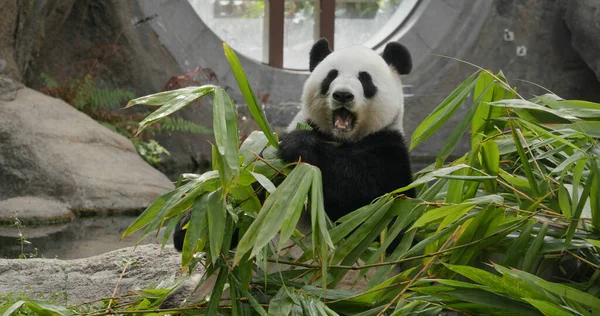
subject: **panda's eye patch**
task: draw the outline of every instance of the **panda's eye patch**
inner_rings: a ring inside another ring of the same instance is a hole
[[[371,75],[368,72],[362,71],[358,73],[358,78],[362,85],[365,98],[369,99],[370,98],[374,97],[377,91],[377,87],[373,83]]]
[[[330,87],[331,83],[335,80],[338,75],[338,71],[334,69],[330,71],[329,72],[321,84],[320,91],[322,95],[326,95]]]

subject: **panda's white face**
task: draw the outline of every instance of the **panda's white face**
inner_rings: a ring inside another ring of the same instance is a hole
[[[399,73],[380,56],[371,49],[361,46],[354,46],[327,54],[325,58],[318,63],[305,83],[302,98],[303,109],[300,116],[302,121],[313,121],[322,132],[331,134],[340,139],[350,141],[357,141],[370,134],[386,128],[396,129],[402,132],[403,102],[402,86]]]

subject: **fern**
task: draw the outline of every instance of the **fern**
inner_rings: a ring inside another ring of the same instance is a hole
[[[50,88],[54,88],[58,87],[58,83],[49,75],[45,73],[41,73],[40,77],[44,83],[44,86]]]
[[[110,89],[96,88],[94,87],[91,91],[90,97],[89,98],[88,105],[92,110],[96,110],[102,108],[114,108],[129,100],[135,98],[135,94],[130,91],[119,89]]]
[[[194,134],[212,134],[212,130],[208,128],[185,119],[178,117],[166,117],[160,121],[160,125],[157,129],[161,132],[188,132]]]

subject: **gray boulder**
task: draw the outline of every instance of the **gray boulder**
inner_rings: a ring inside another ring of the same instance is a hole
[[[0,201],[0,225],[5,224],[12,225],[15,221],[17,217],[22,225],[56,224],[71,222],[74,216],[65,203],[59,202],[45,198],[26,196],[28,197],[16,197]],[[4,235],[0,232],[0,236]]]
[[[70,209],[75,211],[110,212],[120,212],[144,209],[158,196],[173,188],[172,183],[162,174],[144,162],[128,139],[108,129],[61,100],[56,99],[14,83],[10,79],[0,76],[0,157],[0,201],[16,197],[29,196],[49,198],[67,204]],[[39,207],[38,212],[44,212],[44,208]]]
[[[68,305],[79,304],[92,301],[97,299],[111,297],[115,288],[118,288],[117,295],[126,294],[129,290],[142,289],[162,281],[172,279],[180,274],[180,254],[171,246],[167,246],[161,253],[159,245],[148,244],[137,247],[124,248],[97,256],[82,259],[70,260],[46,259],[0,259],[0,295],[12,292],[23,292],[29,297],[35,298],[42,293],[46,297],[53,295],[66,299]],[[129,262],[121,280],[119,279],[124,268],[124,262]],[[204,273],[201,269],[197,268],[195,274]],[[58,304],[66,303],[59,299]]]
[[[578,0],[576,1],[566,1],[566,9],[564,18],[566,23],[572,34],[571,42],[574,47],[600,80],[600,2],[597,0]]]

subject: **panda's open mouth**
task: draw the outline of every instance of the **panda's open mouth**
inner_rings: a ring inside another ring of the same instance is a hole
[[[356,119],[356,115],[347,109],[342,107],[333,111],[333,122],[334,128],[341,130],[351,130],[354,126]]]

